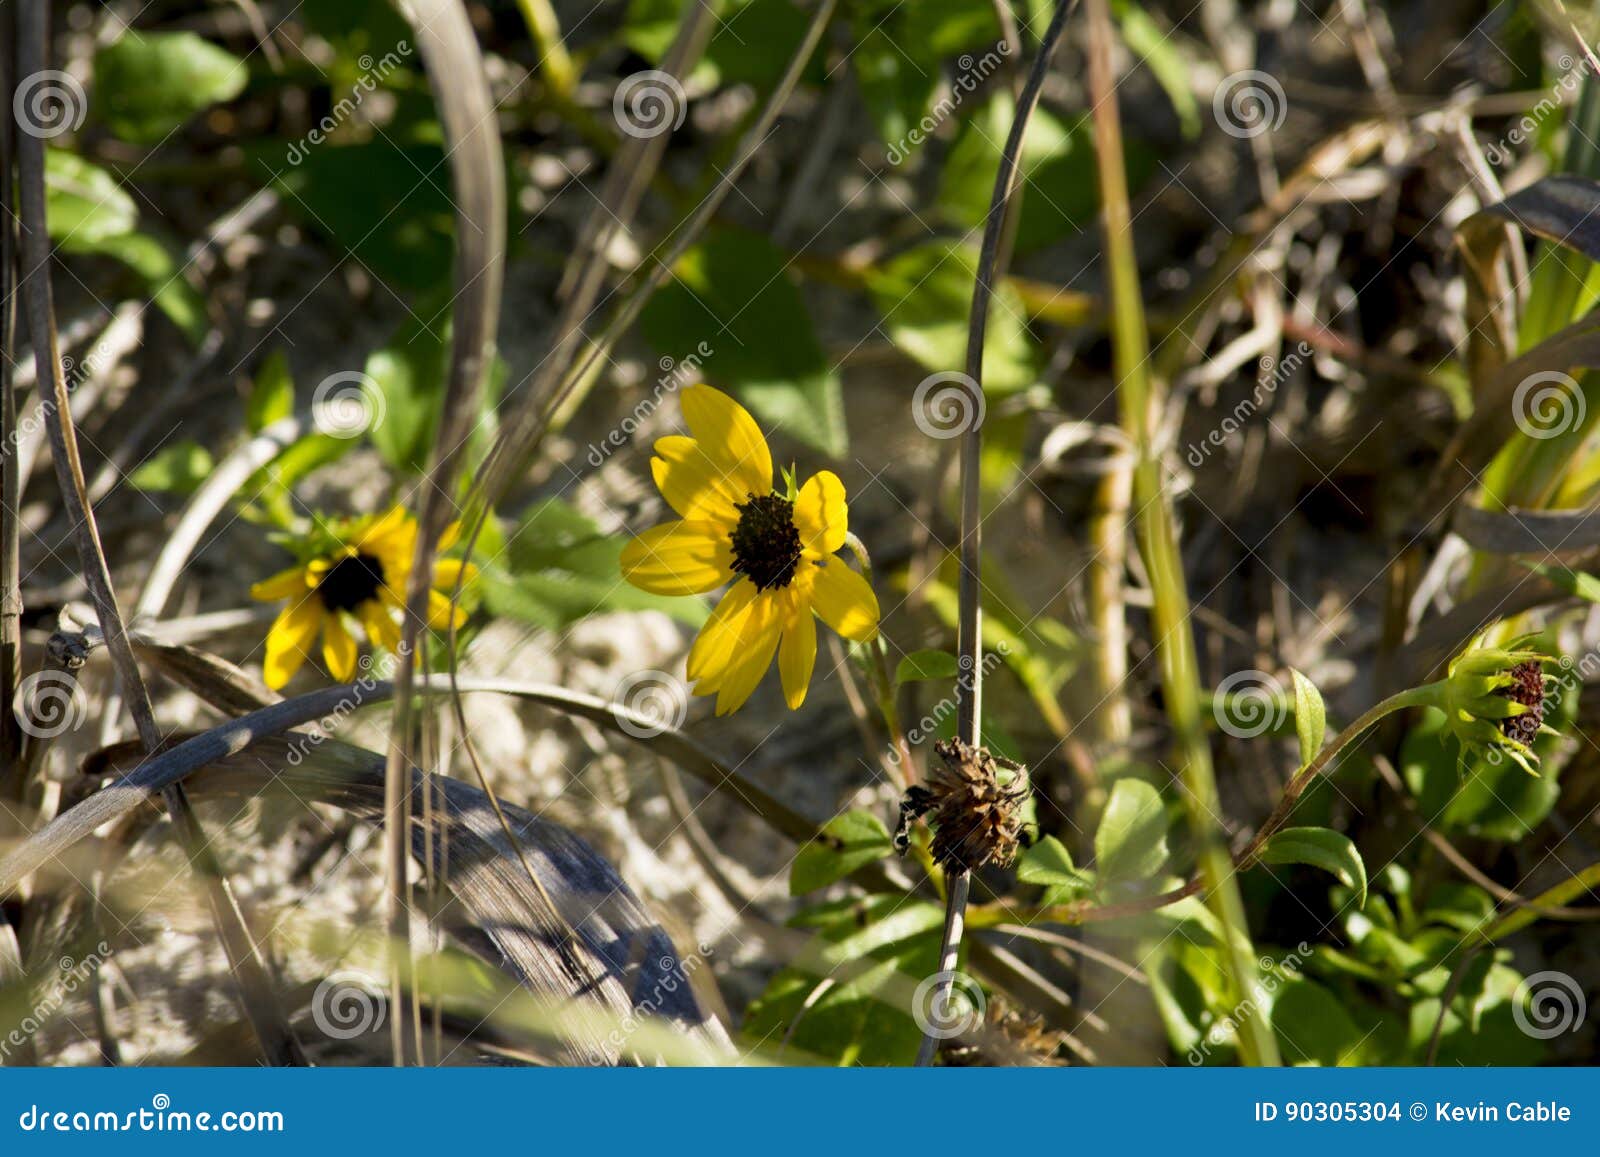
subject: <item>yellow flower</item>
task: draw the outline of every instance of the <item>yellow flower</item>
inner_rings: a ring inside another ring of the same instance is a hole
[[[749,698],[776,655],[785,696],[791,710],[803,704],[818,648],[813,613],[843,636],[869,643],[878,634],[879,606],[869,583],[836,555],[847,539],[848,515],[843,485],[833,473],[823,470],[786,495],[774,490],[771,456],[762,433],[748,412],[724,393],[699,384],[683,391],[682,408],[693,437],[672,435],[656,441],[651,473],[663,496],[683,520],[657,526],[628,543],[620,559],[625,579],[643,590],[666,595],[696,595],[733,582],[691,648],[686,668],[696,694],[717,696],[716,714],[733,712]]]
[[[261,601],[289,600],[268,631],[263,671],[265,682],[274,690],[284,687],[308,657],[320,631],[323,662],[335,681],[349,682],[357,668],[357,643],[351,627],[359,625],[370,643],[394,652],[401,643],[401,632],[393,612],[404,610],[404,590],[416,543],[417,523],[403,507],[397,506],[384,514],[367,516],[318,530],[303,552],[303,562],[252,586],[251,597]],[[460,560],[440,559],[435,564],[428,605],[429,627],[439,631],[452,624],[449,594],[462,574],[470,582],[477,568]],[[439,551],[448,550],[457,537],[459,526],[453,523],[440,539]],[[457,606],[453,625],[460,627],[467,613]]]

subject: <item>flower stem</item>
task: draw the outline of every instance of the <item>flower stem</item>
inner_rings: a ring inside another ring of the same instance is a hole
[[[893,680],[889,672],[885,645],[881,629],[878,637],[866,646],[869,657],[866,667],[878,709],[894,749],[894,757],[890,762],[891,773],[898,766],[897,787],[903,789],[917,779],[910,747],[900,721]],[[845,544],[855,557],[869,586],[873,586],[873,573],[869,552],[860,538],[853,533],[847,533]]]

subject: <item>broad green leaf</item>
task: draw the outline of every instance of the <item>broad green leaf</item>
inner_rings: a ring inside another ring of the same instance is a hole
[[[79,252],[92,252],[100,241],[132,232],[137,226],[139,214],[136,203],[109,172],[67,151],[47,147],[45,173],[47,221],[51,239],[70,245]]]
[[[1149,877],[1159,870],[1169,857],[1166,836],[1168,824],[1164,805],[1156,788],[1142,780],[1125,778],[1113,784],[1095,839],[1096,869],[1101,879],[1108,883]]]
[[[964,364],[973,291],[978,265],[978,248],[957,241],[935,240],[910,249],[867,274],[867,288],[884,320],[884,330],[894,343],[929,371],[946,371]],[[1012,393],[1038,380],[1026,327],[1026,310],[1014,290],[1002,284],[994,295],[985,340],[983,386],[990,395]]]
[[[818,930],[814,938],[747,1009],[744,1036],[790,1061],[816,1060],[843,1065],[911,1065],[923,1034],[910,1013],[917,986],[938,969],[938,948],[944,913],[939,905],[888,895],[846,900],[801,913],[792,923]]]
[[[1354,1021],[1338,997],[1321,983],[1297,977],[1281,983],[1272,997],[1271,1020],[1286,1062],[1296,1066],[1348,1066],[1362,1063],[1361,1046],[1366,1035]]]
[[[249,430],[258,433],[274,422],[293,414],[295,399],[294,385],[287,358],[282,350],[275,350],[265,359],[257,370],[246,406],[246,419]]]
[[[1046,904],[1064,903],[1088,894],[1095,888],[1095,873],[1074,866],[1069,850],[1054,836],[1044,836],[1024,852],[1017,869],[1018,880],[1024,883],[1042,885],[1048,889]]]
[[[1167,96],[1179,118],[1184,136],[1192,138],[1198,135],[1201,125],[1201,113],[1191,84],[1192,64],[1185,57],[1174,29],[1162,26],[1135,0],[1114,0],[1113,7],[1127,49],[1147,66]]]
[[[924,136],[936,131],[997,74],[1006,61],[994,8],[990,0],[919,0],[914,6],[890,0],[864,0],[851,6],[853,48],[850,55],[864,103],[896,165],[920,147],[909,138],[913,128]],[[932,97],[940,90],[948,93],[935,102]]]
[[[152,302],[182,331],[192,344],[198,344],[205,334],[209,323],[204,299],[186,278],[178,255],[169,247],[146,233],[133,232],[105,238],[94,244],[93,252],[118,259],[140,276]],[[61,246],[67,251],[84,251],[77,237]]]
[[[801,848],[791,868],[790,895],[801,895],[817,890],[846,877],[861,867],[890,855],[894,851],[890,834],[879,817],[868,811],[857,809],[831,819],[821,830],[819,836]]]
[[[157,144],[194,115],[213,104],[231,100],[243,92],[250,75],[245,62],[192,32],[141,32],[127,29],[116,41],[97,50],[94,63],[94,107],[100,120],[116,135],[138,144]]]
[[[700,626],[709,614],[705,601],[692,598],[671,598],[641,591],[627,583],[620,574],[620,555],[628,536],[603,534],[594,522],[560,499],[549,499],[534,504],[506,540],[502,561],[485,562],[480,583],[484,605],[492,612],[556,631],[595,612],[627,610],[660,610],[692,626]],[[479,556],[487,561],[501,554],[485,545]]]
[[[951,678],[955,678],[960,668],[956,656],[944,650],[929,649],[916,651],[902,658],[897,666],[894,678],[895,684]]]
[[[702,344],[711,351],[700,366],[707,383],[730,392],[747,405],[769,431],[797,439],[836,457],[846,453],[847,443],[841,384],[815,332],[803,299],[788,270],[788,260],[765,238],[748,233],[719,229],[681,259],[674,270],[675,278],[648,303],[639,320],[642,334],[659,355],[680,359]]]
[[[1352,841],[1342,834],[1326,828],[1306,827],[1283,828],[1270,836],[1260,851],[1260,859],[1267,864],[1306,864],[1329,872],[1357,893],[1356,907],[1364,907],[1367,894],[1367,875],[1362,857]]]
[[[192,440],[184,439],[173,443],[153,455],[130,474],[129,481],[135,488],[146,491],[171,493],[185,496],[194,492],[209,475],[214,465],[213,457],[205,448]]]
[[[1326,727],[1325,707],[1321,694],[1312,682],[1297,670],[1291,669],[1295,699],[1295,723],[1300,749],[1300,762],[1302,767],[1308,766],[1322,750]]]

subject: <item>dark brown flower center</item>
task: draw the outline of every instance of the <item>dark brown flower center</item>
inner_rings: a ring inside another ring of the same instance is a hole
[[[794,503],[776,494],[761,496],[750,494],[748,502],[735,505],[741,517],[732,534],[733,570],[749,577],[760,590],[785,587],[792,581],[802,553],[800,536],[793,519]]]
[[[349,611],[376,597],[384,583],[384,573],[381,561],[373,556],[360,553],[343,557],[324,573],[316,588],[317,594],[327,609],[337,611]]]
[[[1501,731],[1508,737],[1530,747],[1540,731],[1544,713],[1544,691],[1541,665],[1536,661],[1530,660],[1513,666],[1509,672],[1514,682],[1500,690],[1499,694],[1525,707],[1524,713],[1500,721]]]

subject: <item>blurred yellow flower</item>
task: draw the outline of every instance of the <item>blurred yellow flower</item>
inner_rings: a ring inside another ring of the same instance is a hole
[[[814,665],[817,645],[814,613],[842,636],[865,643],[877,636],[880,607],[868,581],[837,556],[847,537],[848,517],[844,488],[835,474],[823,470],[784,495],[774,490],[772,460],[764,437],[751,415],[728,395],[699,384],[683,391],[682,408],[693,437],[673,435],[657,440],[651,471],[661,494],[682,519],[653,528],[631,541],[621,555],[622,572],[630,583],[649,592],[670,595],[698,595],[733,581],[691,648],[686,667],[696,695],[717,695],[716,714],[733,712],[749,698],[776,654],[785,696],[791,710],[803,704]]]
[[[357,641],[351,629],[359,624],[369,642],[393,652],[400,646],[401,632],[394,613],[404,609],[404,590],[416,542],[417,522],[403,507],[397,506],[384,514],[367,516],[319,529],[301,552],[305,561],[252,586],[251,597],[261,601],[289,600],[268,631],[263,671],[265,682],[274,690],[284,687],[309,656],[320,631],[322,659],[335,681],[348,682],[357,668]],[[449,593],[463,574],[468,582],[476,575],[476,567],[458,560],[440,559],[435,564],[428,605],[429,628],[441,631],[452,624]],[[453,523],[440,539],[439,551],[449,550],[460,527]],[[458,627],[465,621],[466,611],[457,606],[453,624]]]

